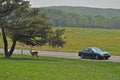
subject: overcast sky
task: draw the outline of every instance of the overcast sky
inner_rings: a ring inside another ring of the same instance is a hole
[[[120,0],[29,0],[31,5],[33,6],[31,7],[38,7],[53,6],[83,6],[90,7],[105,8],[115,8],[120,9]]]

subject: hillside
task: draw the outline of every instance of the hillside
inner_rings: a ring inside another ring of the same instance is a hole
[[[44,7],[44,9],[50,9],[57,10],[61,10],[67,12],[72,12],[77,13],[83,15],[87,15],[92,16],[101,15],[106,17],[109,18],[113,17],[118,16],[120,17],[120,9],[109,9],[97,8],[83,7],[79,7],[65,6],[55,6],[51,7]]]
[[[82,7],[78,7],[62,6],[56,6],[52,7],[48,7],[40,8],[40,10],[50,18],[53,23],[54,26],[57,27],[66,27],[64,26],[70,27],[74,27],[89,28],[103,28],[112,29],[110,28],[114,29],[112,28],[116,29],[120,29],[120,9],[106,9],[94,8]]]

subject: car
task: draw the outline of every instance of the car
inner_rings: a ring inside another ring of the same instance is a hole
[[[87,48],[86,48],[78,52],[78,56],[80,56],[82,58],[88,58],[101,59],[107,59],[112,56],[110,54],[109,52],[106,52],[100,49],[101,48],[93,47],[89,47]]]

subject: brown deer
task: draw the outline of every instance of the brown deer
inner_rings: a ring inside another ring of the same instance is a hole
[[[37,51],[33,52],[32,51],[31,49],[30,52],[33,57],[36,56],[37,60],[38,58],[38,52]]]

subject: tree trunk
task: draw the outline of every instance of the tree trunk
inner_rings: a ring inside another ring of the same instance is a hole
[[[8,51],[8,44],[7,37],[5,33],[5,30],[2,26],[2,35],[4,44],[4,48],[5,58],[10,58],[13,53],[14,50],[16,45],[17,40],[15,38],[12,45],[10,49],[10,51]]]
[[[7,59],[8,55],[8,40],[7,42],[5,31],[3,27],[2,27],[1,31],[2,29],[2,34],[4,45],[4,50],[5,56]]]
[[[15,38],[13,42],[13,43],[9,52],[9,56],[10,58],[13,53],[16,45],[17,40]]]

